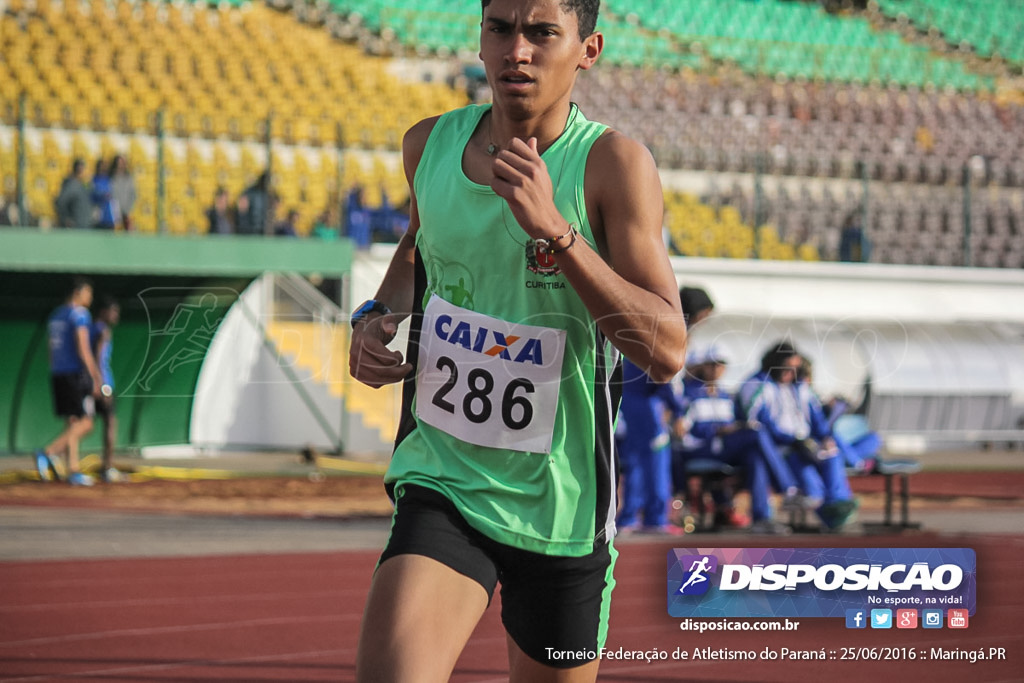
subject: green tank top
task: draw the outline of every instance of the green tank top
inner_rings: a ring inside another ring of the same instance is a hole
[[[416,369],[403,394],[403,413],[393,458],[384,480],[400,498],[404,483],[437,489],[451,500],[470,525],[496,541],[533,552],[578,557],[614,536],[615,478],[613,451],[614,420],[618,406],[618,352],[607,342],[573,288],[550,259],[538,254],[504,201],[488,187],[470,181],[461,168],[466,143],[490,105],[472,105],[441,116],[429,137],[413,181],[421,223],[416,240],[416,302],[407,357]],[[564,132],[542,155],[554,184],[556,207],[590,244],[595,244],[582,193],[589,149],[607,127],[587,120],[574,104]],[[574,248],[591,248],[580,242]]]

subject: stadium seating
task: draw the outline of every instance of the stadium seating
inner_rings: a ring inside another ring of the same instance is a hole
[[[267,325],[266,335],[279,354],[289,358],[294,367],[314,381],[325,386],[331,395],[343,399],[348,410],[360,416],[366,427],[376,430],[382,442],[390,441],[396,432],[401,398],[401,385],[387,385],[378,389],[373,389],[353,379],[349,373],[347,328],[345,324],[327,326],[317,323],[276,320]]]
[[[647,144],[664,172],[680,169],[703,175],[710,190],[699,193],[668,182],[667,225],[678,253],[723,257],[836,258],[839,225],[868,189],[869,231],[877,261],[962,264],[966,216],[959,183],[965,168],[973,168],[971,259],[976,265],[1020,265],[1024,161],[1024,93],[1010,83],[991,93],[991,80],[977,79],[955,55],[940,54],[878,22],[879,13],[826,14],[816,3],[726,0],[607,0],[600,24],[608,39],[602,67],[581,75],[575,97],[591,118],[605,121]],[[479,28],[479,4],[454,5],[436,0],[334,0],[324,5],[274,0],[279,9],[240,0],[222,3],[85,0],[7,0],[0,23],[0,190],[8,202],[16,190],[18,97],[26,96],[27,208],[42,222],[53,220],[53,198],[73,159],[127,154],[140,189],[135,222],[144,231],[157,230],[158,210],[171,232],[204,232],[206,210],[218,185],[237,195],[271,163],[280,212],[296,207],[303,234],[325,210],[334,216],[351,187],[363,186],[366,206],[401,205],[408,192],[397,151],[403,131],[414,120],[467,102],[464,86],[447,56],[475,54]],[[982,41],[940,26],[968,26],[967,12],[950,0],[893,0],[879,3],[880,11],[945,31],[948,41]],[[1020,13],[1003,1],[978,9],[990,31],[1005,33]],[[753,177],[791,179],[756,197]],[[404,60],[366,54],[405,45],[414,58]],[[163,164],[164,205],[157,203],[160,158]],[[161,109],[164,137],[154,134]],[[693,216],[676,220],[681,203]]]
[[[774,226],[767,224],[755,229],[749,222],[745,222],[739,208],[726,204],[716,208],[699,200],[696,196],[685,192],[665,191],[666,219],[670,251],[676,255],[718,258],[758,258],[774,260],[819,260],[817,248],[808,242],[799,245],[782,238]]]
[[[959,188],[879,182],[869,184],[867,236],[872,248],[872,262],[948,266],[964,265],[965,232],[963,194]],[[864,189],[861,185],[829,183],[814,179],[797,179],[789,186],[781,182],[762,193],[761,206],[755,209],[753,191],[739,186],[720,188],[706,199],[710,203],[728,203],[738,207],[745,222],[751,223],[755,211],[764,216],[767,224],[776,225],[781,239],[806,248],[812,244],[818,248],[821,258],[838,259],[841,226],[851,213],[860,215]],[[1016,268],[1024,267],[1024,198],[1019,192],[1009,193],[990,188],[973,198],[969,205],[973,227],[966,241],[970,248],[969,264],[974,266]]]
[[[331,8],[350,22],[371,32],[394,37],[397,42],[410,48],[420,55],[437,54],[444,56],[455,53],[467,56],[475,54],[479,48],[480,6],[476,3],[453,3],[443,0],[330,0]],[[692,67],[697,68],[702,64],[702,56],[681,49],[675,41],[654,31],[618,20],[612,15],[602,18],[601,27],[608,37],[608,49],[604,57],[610,63],[631,66],[646,64],[657,64],[670,68]]]
[[[382,193],[399,204],[405,192],[402,171],[395,163],[360,160],[332,151],[338,144],[349,150],[397,150],[404,130],[416,120],[465,103],[465,96],[443,85],[408,82],[389,73],[389,61],[364,56],[358,47],[333,40],[328,33],[260,4],[226,3],[214,8],[202,4],[118,3],[38,0],[9,8],[0,21],[0,37],[6,58],[0,64],[4,123],[16,121],[19,94],[25,93],[27,122],[34,128],[27,141],[30,213],[45,219],[53,219],[52,201],[73,157],[90,159],[116,152],[129,153],[142,199],[136,215],[141,230],[156,230],[156,120],[161,109],[166,137],[166,222],[172,232],[197,232],[207,228],[203,213],[219,184],[236,196],[267,164],[265,122],[270,121],[275,154],[271,161],[276,170],[282,211],[295,206],[300,212],[302,231],[350,185],[365,182],[369,201],[379,201]],[[3,186],[10,186],[14,164],[4,164]],[[338,188],[337,166],[342,166],[342,188]]]
[[[992,79],[971,72],[958,60],[931,54],[925,46],[904,42],[896,32],[875,30],[864,17],[835,17],[813,3],[768,1],[753,3],[742,0],[606,0],[600,26],[609,38],[606,61],[622,66],[653,65],[669,68],[702,67],[706,57],[735,63],[751,74],[830,80],[851,83],[884,82],[920,86],[927,84],[964,90],[992,89]],[[475,4],[455,5],[437,0],[331,0],[331,9],[369,31],[390,36],[421,54],[475,53],[479,28],[479,6]]]
[[[767,1],[754,3],[743,0],[607,0],[606,5],[610,12],[627,16],[652,31],[666,29],[678,43],[686,45],[701,44],[714,59],[733,61],[750,74],[861,83],[874,81],[920,86],[930,81],[937,86],[968,90],[991,88],[992,84],[965,69],[961,62],[932,55],[925,47],[906,43],[895,32],[875,30],[863,16],[840,17],[829,14],[817,3]]]
[[[1024,32],[1024,5],[1013,0],[876,0],[882,12],[892,17],[904,17],[923,30],[936,29],[942,32],[949,44],[959,47],[965,45],[970,46],[979,56],[986,57],[1000,56],[1019,65],[1024,64],[1024,41],[1020,40]]]

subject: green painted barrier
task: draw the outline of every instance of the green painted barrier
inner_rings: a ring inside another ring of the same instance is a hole
[[[267,270],[340,277],[351,269],[352,246],[347,240],[327,243],[310,239],[211,237],[193,238],[128,235],[67,230],[47,232],[23,229],[1,229],[0,234],[0,341],[0,453],[27,453],[47,443],[59,433],[63,422],[53,415],[49,378],[46,325],[50,313],[65,300],[75,274],[93,280],[96,305],[108,295],[121,303],[121,322],[115,329],[113,358],[119,449],[187,442],[196,384],[205,355],[223,317],[252,280]],[[102,437],[97,427],[83,444],[84,452],[99,450]]]

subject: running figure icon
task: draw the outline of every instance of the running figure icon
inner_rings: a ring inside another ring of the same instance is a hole
[[[689,568],[690,575],[680,588],[678,592],[684,593],[688,587],[708,581],[706,574],[711,568],[709,566],[710,556],[704,556],[698,561],[694,561]]]

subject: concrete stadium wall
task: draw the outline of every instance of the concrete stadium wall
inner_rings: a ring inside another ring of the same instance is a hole
[[[337,449],[343,442],[343,420],[340,400],[331,397],[324,386],[295,374],[267,342],[263,322],[268,319],[266,306],[268,282],[262,278],[252,283],[226,317],[204,361],[197,386],[195,409],[192,414],[188,442],[195,446],[210,449],[245,448],[296,449],[309,445],[328,450]]]

